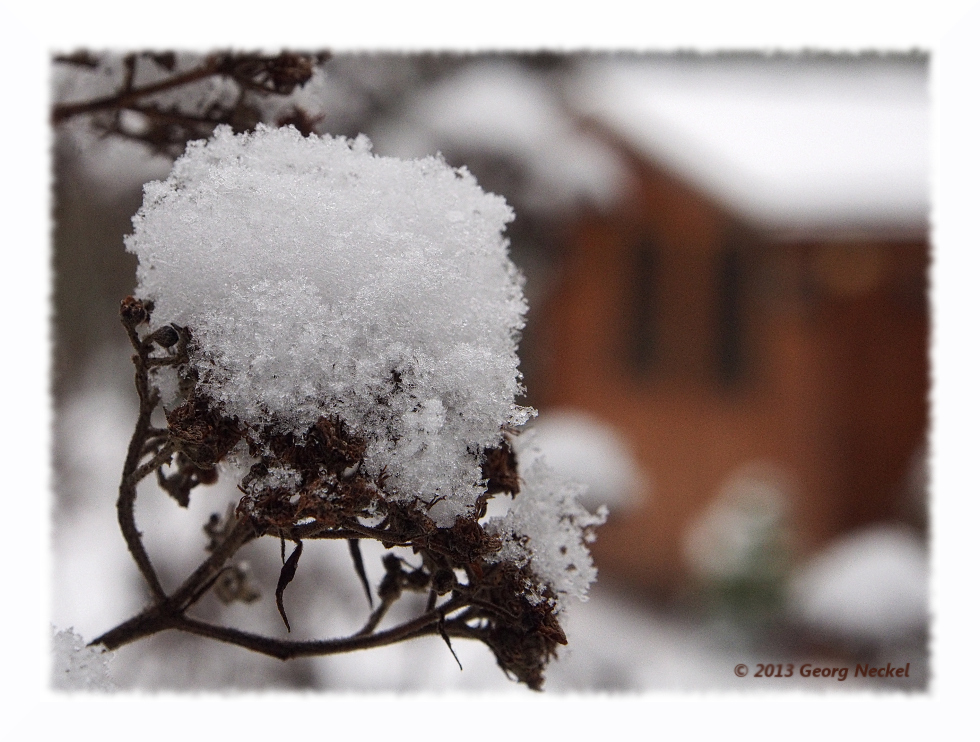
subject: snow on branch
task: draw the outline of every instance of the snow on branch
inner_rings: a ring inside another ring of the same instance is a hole
[[[513,403],[520,389],[516,343],[526,309],[518,273],[509,259],[502,229],[514,216],[502,198],[484,193],[465,170],[454,170],[434,158],[410,161],[373,156],[367,139],[304,138],[294,129],[260,127],[252,135],[237,135],[221,127],[210,141],[193,142],[166,181],[148,184],[127,248],[140,257],[138,298],[154,301],[156,314],[194,331],[189,364],[206,396],[248,427],[272,424],[284,432],[305,430],[321,417],[335,415],[368,443],[364,461],[372,475],[386,469],[390,490],[408,499],[424,491],[442,500],[431,512],[440,526],[471,509],[480,493],[481,468],[473,453],[499,444],[502,425],[522,425],[529,413]]]
[[[516,348],[526,311],[521,277],[509,257],[503,230],[514,214],[501,197],[485,193],[470,174],[433,157],[410,161],[374,156],[367,138],[305,137],[293,127],[259,127],[241,135],[221,125],[210,139],[191,142],[166,180],[148,183],[126,247],[139,257],[137,296],[124,299],[120,315],[134,349],[140,412],[123,471],[117,510],[124,539],[154,597],[150,607],[93,641],[110,649],[173,628],[282,658],[349,652],[425,636],[474,639],[486,643],[507,675],[540,690],[546,665],[566,638],[557,618],[569,597],[583,598],[596,573],[586,546],[605,514],[591,515],[575,501],[576,488],[560,481],[538,461],[523,467],[510,444],[534,411],[516,404],[521,385]],[[193,619],[185,612],[213,587],[218,596],[250,603],[258,594],[232,558],[243,545],[266,534],[279,540],[283,564],[274,598],[288,632],[288,587],[301,565],[303,540],[345,539],[372,610],[363,628],[353,636],[319,641],[297,641],[257,635]],[[207,522],[208,557],[176,590],[167,593],[143,544],[134,508],[138,482],[155,472],[160,489],[186,508],[194,488],[238,467],[243,497],[235,511]],[[372,594],[358,542],[364,538],[411,550],[413,561],[389,551],[383,559],[385,576]],[[406,591],[428,593],[424,612],[400,625],[384,627],[387,611]],[[510,495],[510,512],[487,516],[488,500],[499,494]],[[231,575],[240,589],[218,593]],[[151,423],[162,406],[166,427]],[[285,541],[295,542],[287,560]]]

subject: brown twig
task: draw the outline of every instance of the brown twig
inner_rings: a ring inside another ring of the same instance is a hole
[[[317,66],[329,59],[329,52],[297,53],[284,51],[274,56],[229,51],[210,54],[193,69],[174,74],[176,55],[172,52],[156,53],[130,53],[123,57],[123,78],[115,92],[95,99],[55,105],[51,112],[51,123],[56,126],[79,116],[106,112],[113,115],[94,124],[106,135],[111,134],[142,143],[159,153],[177,157],[190,140],[208,136],[218,124],[229,124],[238,132],[252,129],[262,120],[257,98],[276,95],[285,97],[308,82]],[[170,91],[180,92],[203,80],[216,77],[230,81],[238,90],[232,101],[211,101],[203,111],[183,110],[180,102],[165,106],[152,97]],[[297,106],[281,112],[276,120],[266,122],[278,126],[292,124],[305,135],[313,133],[316,124],[322,117],[314,116]],[[151,62],[171,74],[165,78],[136,88],[137,67],[140,60]],[[83,52],[66,57],[55,57],[56,62],[97,69],[101,63],[99,59]],[[127,125],[121,114],[125,111],[136,112],[146,119],[137,132]]]
[[[362,629],[357,632],[357,636],[369,635],[374,631],[386,614],[391,606],[397,599],[398,595],[388,595],[383,598],[381,603],[377,608],[373,610],[368,620]]]
[[[56,125],[78,115],[119,108],[127,108],[142,98],[192,83],[217,74],[220,70],[220,60],[212,55],[206,59],[203,64],[189,71],[171,76],[165,80],[138,88],[128,88],[124,85],[121,91],[113,95],[79,103],[55,105],[52,111],[52,123]]]
[[[438,632],[438,625],[445,615],[464,607],[466,603],[450,601],[444,605],[388,630],[374,633],[358,633],[345,638],[308,641],[293,641],[270,638],[227,627],[216,626],[182,616],[175,621],[173,628],[233,644],[284,660],[299,657],[324,656],[380,647]]]
[[[134,323],[124,321],[129,337],[137,352],[133,359],[136,366],[136,383],[140,406],[137,421],[124,464],[117,503],[117,515],[121,530],[130,552],[156,600],[164,600],[166,594],[144,547],[141,534],[135,523],[135,504],[138,482],[156,466],[139,475],[145,467],[140,468],[139,463],[143,455],[150,424],[151,415],[158,401],[156,390],[150,388],[145,360],[148,350],[137,334]],[[153,460],[161,457],[159,453]]]
[[[146,476],[165,464],[169,464],[175,450],[174,444],[168,441],[159,452],[150,460],[139,466],[132,475],[133,480],[136,482],[142,481]]]

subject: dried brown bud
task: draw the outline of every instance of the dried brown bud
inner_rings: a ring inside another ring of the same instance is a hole
[[[273,57],[261,56],[256,54],[228,55],[221,66],[223,70],[246,88],[284,95],[292,93],[295,88],[304,84],[311,78],[315,64],[319,61],[319,57],[286,52]]]
[[[235,420],[224,417],[219,413],[210,409],[205,399],[195,398],[172,410],[165,412],[172,442],[196,466],[201,469],[210,469],[227,454],[242,437],[242,431]]]
[[[212,485],[218,481],[218,473],[216,468],[199,468],[195,467],[195,474],[199,483],[205,485]]]
[[[160,328],[150,336],[150,340],[165,348],[171,347],[179,341],[179,334],[176,328],[172,325],[167,325]]]
[[[438,570],[433,576],[432,581],[432,588],[438,595],[443,595],[451,591],[454,587],[456,582],[454,573],[450,570],[446,569]]]
[[[499,446],[485,451],[482,467],[482,474],[487,483],[487,494],[491,495],[503,492],[507,492],[514,496],[520,492],[520,480],[518,473],[516,456],[508,441],[505,437]]]
[[[140,324],[149,320],[150,313],[144,303],[132,296],[128,296],[122,300],[120,308],[120,314],[123,321],[128,325],[135,326]]]

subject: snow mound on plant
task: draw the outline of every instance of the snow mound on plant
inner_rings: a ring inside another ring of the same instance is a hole
[[[335,415],[369,443],[364,463],[373,474],[386,471],[389,491],[402,498],[442,499],[431,512],[440,526],[469,510],[482,490],[479,452],[500,442],[502,425],[522,425],[530,413],[513,402],[521,389],[516,348],[526,309],[521,278],[508,255],[508,243],[501,233],[514,214],[502,197],[483,192],[470,173],[432,157],[409,161],[373,155],[367,138],[304,137],[291,127],[275,129],[260,125],[254,133],[238,135],[220,126],[210,140],[190,143],[166,180],[148,183],[126,248],[139,257],[137,297],[155,302],[154,320],[189,327],[193,334],[191,364],[200,376],[199,388],[223,411],[248,426],[274,425],[281,430],[304,431],[322,416]]]
[[[97,647],[87,646],[83,638],[71,629],[57,631],[52,626],[52,684],[55,689],[74,691],[114,690],[115,686],[110,677],[109,666],[115,654],[106,650],[101,645]]]
[[[554,595],[560,611],[566,609],[571,599],[587,600],[587,591],[598,575],[587,545],[594,540],[594,529],[603,524],[609,511],[603,504],[594,515],[577,502],[586,487],[582,484],[565,479],[551,468],[540,449],[526,443],[519,458],[521,482],[521,489],[505,515],[488,518],[487,531],[500,536],[503,545],[492,561],[512,562],[520,566],[527,565],[540,582],[536,585],[528,585],[528,592],[532,602],[544,599],[544,589],[548,588]]]
[[[791,609],[800,620],[821,632],[872,642],[898,641],[910,634],[927,629],[929,619],[929,569],[927,548],[921,538],[903,525],[880,524],[840,537],[810,560],[794,577],[791,588]]]

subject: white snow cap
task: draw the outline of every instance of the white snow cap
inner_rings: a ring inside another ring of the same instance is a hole
[[[928,623],[928,559],[925,544],[905,526],[877,525],[841,538],[830,545],[802,568],[793,580],[791,592],[792,608],[801,620],[817,629],[837,635],[879,642],[900,640],[910,632],[924,629]]]
[[[210,140],[191,142],[166,181],[148,183],[126,247],[139,257],[137,296],[155,301],[154,319],[191,328],[194,340],[190,362],[200,374],[200,388],[228,414],[253,427],[272,423],[284,429],[304,431],[321,416],[336,415],[369,443],[364,463],[373,474],[387,469],[388,489],[403,499],[445,497],[429,513],[443,526],[470,509],[482,488],[478,451],[499,444],[502,424],[522,425],[531,412],[513,402],[521,389],[516,346],[526,310],[521,278],[510,259],[502,231],[514,215],[502,197],[483,192],[469,173],[431,157],[410,161],[373,155],[367,138],[302,137],[293,127],[274,129],[260,125],[253,134],[236,135],[220,126]]]
[[[599,55],[583,64],[570,96],[576,109],[604,123],[657,162],[663,164],[738,213],[776,232],[882,229],[920,233],[929,222],[929,123],[928,68],[924,58],[887,55],[760,55]]]
[[[688,564],[703,578],[718,580],[769,575],[782,569],[782,562],[786,559],[788,514],[790,497],[789,480],[778,466],[765,461],[751,461],[735,470],[721,487],[717,496],[692,523],[684,536],[684,551]]]
[[[594,513],[602,504],[612,509],[626,510],[649,495],[650,486],[648,478],[618,431],[587,412],[572,408],[544,411],[515,442],[519,459],[524,449],[531,447],[539,450],[550,467],[563,478],[584,484],[584,488],[578,498],[580,503]]]

